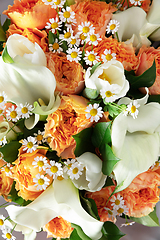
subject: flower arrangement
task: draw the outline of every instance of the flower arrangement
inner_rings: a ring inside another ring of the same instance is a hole
[[[114,0],[110,1],[76,0],[14,0],[14,4],[2,13],[8,16],[4,24],[0,26],[0,140],[0,193],[6,201],[5,208],[8,214],[7,218],[0,214],[0,228],[4,239],[14,240],[13,230],[23,232],[25,240],[35,240],[37,232],[42,230],[47,232],[52,239],[89,240],[115,239],[119,239],[124,235],[115,224],[118,216],[126,219],[126,226],[137,222],[147,226],[159,226],[155,208],[159,198],[160,174],[159,159],[160,137],[160,81],[160,50],[157,43],[160,39],[160,18],[159,13],[160,5],[159,0]]]

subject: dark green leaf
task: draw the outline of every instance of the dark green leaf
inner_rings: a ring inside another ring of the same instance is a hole
[[[86,198],[82,196],[81,197],[81,202],[83,207],[90,215],[96,219],[100,220],[98,213],[97,207],[95,202],[94,200],[90,198]]]
[[[97,90],[95,89],[85,88],[83,91],[83,96],[89,99],[96,99],[97,98],[99,94]]]
[[[158,95],[149,95],[148,102],[156,102],[160,103],[160,94]]]
[[[13,59],[12,59],[8,53],[7,49],[7,45],[5,45],[5,47],[2,53],[2,58],[5,63],[14,63]]]
[[[7,18],[4,23],[2,27],[3,27],[4,32],[6,32],[8,29],[11,23],[11,20]]]
[[[74,229],[74,231],[75,229],[77,233],[80,238],[78,239],[79,238],[71,238],[71,237],[70,235],[70,240],[76,240],[74,239],[79,240],[80,239],[85,240],[93,240],[87,236],[83,231],[80,226],[79,226],[75,224],[71,223],[71,225]]]
[[[125,235],[125,234],[121,232],[115,224],[109,221],[105,222],[102,229],[102,233],[107,237],[107,240],[118,240]]]
[[[76,230],[77,229],[74,229],[71,234],[70,236],[70,240],[82,240],[84,239],[80,238]]]
[[[113,186],[114,184],[112,180],[108,175],[104,186],[103,187],[103,188],[109,186]]]
[[[5,42],[6,40],[6,35],[3,28],[1,24],[1,20],[0,23],[0,40],[1,42]]]
[[[104,122],[100,123],[96,124],[96,125],[93,130],[92,138],[92,142],[95,147],[100,148],[101,145],[104,144],[111,144],[111,137],[110,130],[111,122]]]
[[[0,148],[0,152],[3,154],[4,158],[5,161],[9,163],[10,163],[14,162],[17,158],[18,154],[18,150],[21,146],[21,144],[17,141],[13,141],[9,143]]]
[[[99,66],[103,63],[101,62],[99,62],[95,64],[90,71],[91,75],[94,73],[98,66]]]
[[[104,111],[108,111],[110,116],[113,117],[115,117],[120,114],[121,111],[120,108],[116,107],[119,105],[115,106],[110,104],[108,104],[104,102],[104,103],[108,105],[106,107],[105,105]]]

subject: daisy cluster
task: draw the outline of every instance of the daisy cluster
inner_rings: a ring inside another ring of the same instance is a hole
[[[2,237],[5,239],[14,240],[17,238],[13,236],[12,233],[14,229],[12,229],[10,222],[2,215],[0,215],[0,229],[2,232]]]

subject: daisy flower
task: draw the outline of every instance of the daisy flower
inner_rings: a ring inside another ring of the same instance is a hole
[[[115,209],[114,209],[116,213],[116,215],[121,216],[123,214],[127,214],[129,209],[124,205],[122,207]]]
[[[7,101],[7,96],[4,91],[1,93],[0,94],[0,108],[4,106],[4,105]]]
[[[110,48],[109,50],[105,49],[104,54],[103,53],[101,57],[104,63],[105,63],[109,61],[117,59],[116,58],[116,53],[111,53],[111,52]]]
[[[54,161],[52,160],[51,159],[50,164],[49,168],[45,171],[50,175],[48,176],[53,176],[53,179],[55,179],[59,176],[62,176],[63,175],[63,171],[62,164]]]
[[[94,33],[95,28],[93,26],[90,22],[85,22],[83,23],[82,21],[81,25],[78,26],[79,34],[83,34],[84,36],[88,36]]]
[[[120,227],[127,226],[129,226],[135,224],[135,222],[127,222],[123,224],[122,223]]]
[[[53,138],[52,136],[48,135],[47,137],[43,138],[42,142],[45,143],[50,144]]]
[[[8,163],[0,170],[3,171],[4,171],[6,175],[7,177],[8,175],[8,177],[12,175],[12,172],[11,171],[13,167],[12,166],[10,163]]]
[[[14,240],[17,238],[13,236],[11,232],[12,230],[10,228],[6,227],[6,228],[2,230],[2,237],[5,239]]]
[[[31,111],[33,110],[33,106],[28,103],[24,104],[26,105],[20,104],[21,105],[16,108],[18,109],[16,109],[19,116],[19,117],[23,118],[27,118],[26,119],[30,117],[31,114],[32,116],[32,112]]]
[[[1,230],[5,229],[5,217],[2,215],[0,215],[0,228]]]
[[[87,38],[85,34],[81,33],[82,34],[78,34],[80,41],[81,44],[84,44],[86,39]]]
[[[38,144],[42,144],[44,137],[44,135],[45,131],[41,132],[42,131],[38,130],[38,133],[34,133],[34,135],[36,139]]]
[[[76,163],[73,163],[67,172],[67,173],[72,180],[75,179],[77,180],[80,176],[81,175],[82,175],[84,169],[83,165],[78,162],[74,162]]]
[[[87,112],[86,117],[88,120],[90,117],[91,122],[96,121],[94,122],[98,122],[98,121],[103,115],[102,107],[99,107],[99,104],[95,103],[92,105],[93,104],[89,104],[89,107],[88,105],[85,111]]]
[[[98,63],[99,59],[99,56],[97,56],[98,53],[93,52],[95,51],[89,51],[91,52],[87,51],[86,50],[84,59],[87,65],[91,65],[90,66],[95,64]]]
[[[54,18],[56,19],[52,18],[48,20],[50,21],[45,24],[48,24],[44,27],[47,29],[48,29],[53,33],[57,32],[55,31],[57,30],[61,30],[62,24],[63,23],[59,21],[58,17]]]
[[[40,175],[39,172],[36,176],[36,178],[33,178],[33,182],[36,183],[34,186],[37,186],[37,190],[45,190],[49,184],[49,182],[50,180],[46,177],[44,175]]]
[[[37,156],[37,157],[33,159],[36,160],[32,162],[32,164],[34,167],[34,168],[38,167],[39,168],[39,172],[43,170],[46,171],[46,170],[49,166],[48,161],[47,163],[47,158],[45,157],[39,156],[41,157]]]
[[[75,19],[75,13],[70,11],[70,7],[67,6],[66,9],[62,8],[61,11],[60,13],[59,11],[59,16],[62,22],[73,22],[71,21]]]
[[[58,8],[62,8],[63,7],[65,2],[67,1],[65,0],[52,0],[53,3],[52,8],[57,9]]]
[[[99,35],[99,34],[92,33],[91,35],[86,38],[86,42],[90,45],[94,44],[93,45],[95,46],[98,45],[98,41],[102,40]]]
[[[36,144],[37,142],[36,138],[31,136],[30,136],[28,137],[27,138],[27,139],[22,140],[22,145],[24,146],[23,151],[26,151],[27,149],[27,153],[31,153],[37,149],[38,145]]]
[[[67,41],[69,43],[70,42],[73,35],[73,30],[69,28],[68,27],[66,32],[65,29],[63,33],[65,34],[60,34],[59,36],[59,40],[60,39],[64,41]]]
[[[61,47],[62,43],[63,42],[59,42],[57,38],[56,38],[54,43],[52,44],[51,42],[49,45],[49,50],[53,52],[53,53],[58,52],[58,53],[63,52],[63,48]]]
[[[17,122],[18,119],[19,121],[19,116],[16,108],[18,107],[16,105],[12,105],[9,109],[6,110],[6,117],[8,121],[12,120],[13,122]]]
[[[64,166],[65,165],[63,169],[64,172],[67,172],[69,170],[73,163],[77,162],[76,161],[75,159],[70,159],[72,160],[66,159],[68,160],[64,162]]]
[[[113,221],[115,217],[116,219],[116,214],[113,208],[113,210],[112,210],[106,207],[103,208],[107,211],[108,215],[108,217],[112,219]]]
[[[7,144],[6,136],[4,136],[0,141],[0,146],[5,146],[3,145]]]
[[[42,0],[45,4],[46,5],[53,5],[54,4],[54,0]]]
[[[121,195],[119,194],[118,193],[117,198],[114,194],[110,200],[110,202],[112,202],[111,206],[113,206],[113,209],[117,209],[124,206],[124,202],[123,197],[119,196]]]
[[[71,48],[77,46],[75,47],[79,47],[80,43],[80,38],[79,40],[78,35],[74,36],[73,35],[68,43],[68,47],[70,47]]]
[[[145,0],[129,0],[132,5],[133,3],[136,7],[137,5],[141,6],[142,2],[143,1]]]
[[[80,51],[80,48],[75,47],[71,49],[70,47],[66,52],[67,52],[67,60],[72,61],[70,62],[74,61],[78,63],[79,60],[80,62],[82,55],[82,51]]]
[[[137,100],[132,100],[134,101],[127,105],[127,106],[126,110],[134,119],[137,118],[139,111],[140,110],[136,109],[140,107],[140,105]]]
[[[108,25],[106,30],[108,34],[109,33],[111,32],[113,34],[118,31],[118,29],[120,25],[120,23],[116,20],[111,20]]]
[[[107,86],[100,90],[100,94],[105,101],[106,103],[113,102],[117,99],[117,95],[115,95],[119,93],[119,86],[116,84],[111,84],[113,85],[108,84]]]

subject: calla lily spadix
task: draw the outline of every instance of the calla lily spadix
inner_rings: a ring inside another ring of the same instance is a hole
[[[123,112],[118,115],[113,122],[112,129],[111,128],[112,148],[113,152],[120,160],[115,166],[113,170],[117,183],[117,192],[122,190],[129,186],[133,179],[139,174],[146,171],[157,161],[159,153],[160,143],[160,134],[159,130],[160,124],[160,104],[154,102],[146,104],[148,98],[148,94],[143,98],[136,101],[140,104],[138,116],[135,119],[130,115],[125,116]],[[129,104],[134,101],[125,97],[120,100],[118,104]]]
[[[35,231],[40,231],[42,227],[46,224],[52,219],[59,216],[63,217],[66,220],[72,223],[79,225],[87,236],[94,240],[100,239],[102,235],[101,230],[103,223],[90,216],[82,207],[80,202],[78,189],[75,187],[70,179],[64,179],[60,181],[56,179],[42,194],[31,203],[24,207],[20,207],[13,205],[6,207],[11,220],[21,225],[32,229]],[[58,190],[61,189],[61,191]]]

